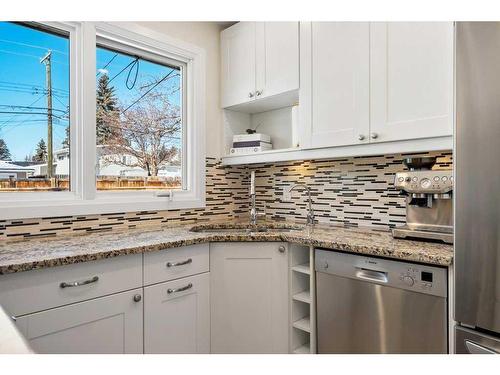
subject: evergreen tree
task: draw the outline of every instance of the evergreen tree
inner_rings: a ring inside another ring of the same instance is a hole
[[[62,147],[65,148],[69,148],[70,146],[70,129],[69,124],[65,129],[65,137],[62,143]]]
[[[117,120],[118,116],[117,101],[114,90],[114,87],[109,85],[109,78],[107,74],[104,74],[100,76],[98,83],[96,99],[96,136],[97,144],[106,144],[113,135],[115,128],[118,124]]]
[[[0,160],[11,160],[11,155],[6,143],[4,140],[0,138]]]
[[[47,160],[47,148],[44,140],[42,138],[38,143],[35,152],[35,154],[32,159],[35,162],[46,162]]]

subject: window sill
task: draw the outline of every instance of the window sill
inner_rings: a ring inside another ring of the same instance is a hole
[[[122,196],[112,197],[107,196],[99,197],[93,200],[84,200],[66,199],[46,201],[38,201],[16,202],[12,205],[3,205],[0,215],[0,220],[39,218],[81,215],[104,214],[123,212],[150,211],[158,211],[201,208],[205,208],[205,198],[200,198],[194,197],[190,194],[174,194],[174,199],[172,200],[168,197],[147,197],[143,196],[134,198]]]

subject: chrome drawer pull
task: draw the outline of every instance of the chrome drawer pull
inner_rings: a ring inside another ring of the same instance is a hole
[[[191,288],[192,288],[193,284],[191,283],[189,283],[189,284],[185,286],[180,288],[172,289],[171,288],[167,289],[167,293],[170,294],[185,291]]]
[[[82,281],[66,282],[61,282],[60,284],[60,288],[75,287],[81,286],[97,282],[99,280],[99,276],[95,276],[90,279]]]
[[[192,259],[190,258],[184,261],[172,263],[168,261],[166,265],[168,268],[173,267],[186,265],[192,263]]]

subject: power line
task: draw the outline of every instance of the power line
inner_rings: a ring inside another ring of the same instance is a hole
[[[6,105],[0,104],[0,107],[15,108],[21,108],[39,110],[48,110],[48,108],[44,107],[23,106],[17,105]],[[66,110],[56,109],[52,109],[52,111],[66,112],[64,111]]]
[[[156,87],[164,81],[175,71],[177,70],[173,69],[170,72],[160,80],[149,89],[140,97],[131,104],[125,109],[120,113],[125,113],[126,111],[138,102],[143,98]]]
[[[9,43],[23,46],[40,49],[45,50],[49,49],[50,48],[39,46],[33,45],[25,43],[13,41],[12,40],[0,39],[0,42]],[[68,54],[64,52],[53,49],[51,49],[50,47],[51,51],[67,56]]]
[[[58,98],[58,97],[53,95],[54,98],[61,104],[66,107],[70,106],[67,104],[69,103],[64,103],[59,99]],[[64,110],[65,114],[68,110]]]
[[[41,85],[33,84],[18,82],[13,82],[0,80],[0,84],[3,85],[13,86],[20,87],[24,86],[24,87],[29,88],[38,87],[36,88],[41,88],[45,89],[45,87]],[[53,91],[58,91],[62,92],[67,93],[70,91],[68,90],[57,88],[52,88]]]
[[[108,81],[108,83],[110,83],[124,71],[138,60],[140,59],[137,56],[136,59],[132,61],[128,64],[119,72]]]
[[[40,59],[40,57],[34,55],[22,53],[16,52],[0,49],[0,52],[7,53],[5,54],[10,54],[19,56],[26,57],[34,58],[38,60]],[[68,63],[67,63],[56,61],[53,62],[61,65],[65,65],[68,66]]]
[[[101,69],[106,69],[106,67],[108,67],[111,63],[118,55],[118,53],[115,53],[115,54]],[[100,73],[100,72],[99,70],[96,74],[96,78]]]
[[[18,115],[13,115],[8,119],[1,123],[0,124],[0,130],[1,130],[3,125],[4,125],[10,121]],[[42,95],[30,104],[28,105],[31,106],[35,104],[45,97],[45,94]]]
[[[31,112],[13,111],[0,111],[0,114],[9,114],[28,115],[42,115],[47,116],[47,113],[45,112]],[[63,119],[62,117],[55,115],[51,115],[56,118]]]
[[[34,87],[30,88],[21,87],[5,86],[1,84],[0,85],[0,91],[14,92],[19,93],[31,94],[34,95],[43,93],[47,93],[46,89]],[[56,95],[62,98],[68,98],[69,96],[68,94],[64,94],[57,92],[56,91]]]
[[[43,90],[36,89],[36,88],[31,90],[27,89],[22,89],[6,88],[0,87],[0,91],[14,92],[19,93],[32,94],[34,95],[44,93]]]

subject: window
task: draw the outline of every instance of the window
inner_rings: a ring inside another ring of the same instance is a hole
[[[69,102],[69,39],[67,33],[33,25],[29,26],[6,22],[0,22],[0,54],[1,58],[0,81],[0,194],[8,192],[33,192],[64,191],[70,189],[69,146],[70,129]]]
[[[183,78],[184,64],[178,61],[158,58],[154,61],[139,57],[142,51],[129,49],[129,53],[104,47],[97,46],[96,93],[96,182],[97,190],[147,190],[182,189],[182,153],[184,149],[183,140]]]
[[[56,22],[20,24],[0,22],[0,125],[0,139],[0,150],[6,150],[0,162],[0,184],[8,180],[9,187],[0,193],[0,219],[61,216],[69,215],[204,207],[205,201],[205,155],[204,151],[205,53],[199,48],[132,23]],[[30,157],[40,154],[40,160]],[[52,139],[49,131],[52,124]]]

